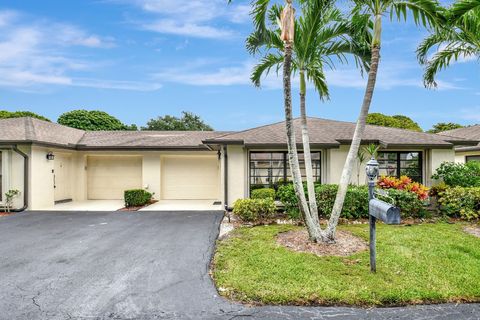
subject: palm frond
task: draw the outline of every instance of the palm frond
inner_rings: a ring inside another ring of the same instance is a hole
[[[253,83],[256,87],[261,87],[261,81],[262,77],[268,75],[271,69],[275,67],[277,74],[280,69],[283,62],[284,57],[279,53],[275,54],[270,53],[261,59],[260,63],[255,66],[253,70],[250,78]]]

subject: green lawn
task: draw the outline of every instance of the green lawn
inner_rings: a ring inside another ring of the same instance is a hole
[[[233,299],[251,303],[312,305],[397,305],[421,303],[432,303],[452,301],[480,301],[480,239],[464,233],[460,224],[454,225],[441,223],[410,226],[377,225],[377,274],[369,273],[369,251],[346,257],[318,257],[311,254],[293,252],[276,244],[275,239],[276,234],[296,228],[291,226],[262,226],[251,228],[239,228],[229,239],[219,242],[214,261],[214,278],[221,294]],[[348,230],[364,239],[368,239],[368,225],[341,226],[341,230]]]

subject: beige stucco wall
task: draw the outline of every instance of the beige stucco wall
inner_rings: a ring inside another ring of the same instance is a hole
[[[425,177],[424,177],[427,187],[432,185],[436,183],[431,177],[435,172],[438,167],[444,162],[455,162],[455,151],[452,149],[431,149],[428,153],[427,161],[428,161],[425,172]]]
[[[228,156],[228,205],[232,206],[234,202],[238,199],[245,198],[247,195],[247,188],[248,184],[247,177],[248,177],[247,170],[247,153],[243,146],[228,146],[227,152]]]
[[[480,151],[470,151],[468,152],[456,152],[455,155],[455,162],[460,163],[465,163],[466,161],[466,157],[469,156],[480,156]]]
[[[5,193],[11,190],[19,190],[21,193],[14,199],[13,204],[13,208],[15,209],[23,207],[24,203],[24,158],[19,154],[11,149],[0,149],[2,152],[3,188],[2,193],[2,198],[4,198]],[[19,151],[29,154],[30,152],[29,148],[23,147],[19,147]]]

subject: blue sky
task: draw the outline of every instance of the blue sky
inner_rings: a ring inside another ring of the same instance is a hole
[[[249,81],[249,74],[258,57],[249,56],[244,47],[244,39],[252,29],[248,14],[250,1],[237,0],[234,5],[227,6],[225,0],[21,0],[1,0],[0,5],[0,109],[34,111],[55,120],[63,112],[79,108],[105,110],[127,123],[145,124],[148,119],[164,114],[179,115],[182,110],[198,113],[217,130],[236,130],[279,121],[283,118],[281,81],[274,75],[269,76],[261,89],[254,88]],[[465,59],[440,74],[438,90],[426,90],[422,84],[422,71],[415,58],[414,50],[427,32],[411,23],[385,22],[380,73],[371,111],[389,114],[404,114],[412,117],[425,129],[438,122],[480,123],[480,65],[477,60]],[[339,66],[327,74],[331,92],[331,101],[321,103],[313,89],[308,92],[308,113],[313,116],[350,121],[355,121],[362,100],[365,81],[353,64]],[[295,107],[298,107],[297,91],[294,86]]]

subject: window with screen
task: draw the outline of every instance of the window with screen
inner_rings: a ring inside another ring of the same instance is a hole
[[[378,152],[378,161],[380,165],[380,175],[387,176],[399,177],[404,175],[410,177],[414,181],[422,183],[423,181],[422,154],[421,152]]]
[[[267,187],[275,188],[280,184],[292,180],[289,165],[288,156],[287,152],[251,152],[250,155],[249,167],[250,175],[250,188],[253,189]],[[316,182],[321,182],[321,169],[320,152],[312,152],[312,165],[314,178]],[[306,176],[304,157],[303,153],[299,153],[299,161],[302,178],[305,182]]]

